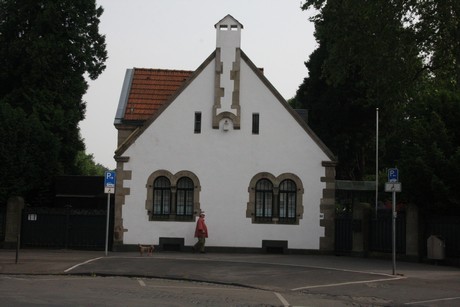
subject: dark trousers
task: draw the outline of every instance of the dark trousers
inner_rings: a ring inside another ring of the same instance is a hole
[[[204,252],[205,250],[205,239],[206,241],[205,237],[199,237],[197,242],[194,246],[194,249],[197,251]]]

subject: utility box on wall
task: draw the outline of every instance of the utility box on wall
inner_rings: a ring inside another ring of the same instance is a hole
[[[439,260],[444,260],[445,258],[445,242],[440,237],[435,235],[431,235],[427,240],[427,255],[428,259]]]

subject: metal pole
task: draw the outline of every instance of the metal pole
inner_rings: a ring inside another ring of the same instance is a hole
[[[396,275],[396,209],[395,211],[396,203],[396,193],[394,188],[393,186],[392,197],[392,250],[393,270],[393,275]]]
[[[378,153],[379,145],[378,147],[379,141],[379,110],[380,109],[376,108],[376,162],[375,177],[376,175],[375,182],[375,217],[377,220],[378,200],[378,182],[379,184],[378,175],[378,168],[379,164],[378,161],[379,161],[378,157],[379,157]]]
[[[110,207],[110,193],[107,193],[107,212],[106,229],[106,233],[105,250],[105,256],[109,255],[108,254],[108,245],[109,229],[109,225]]]
[[[19,263],[18,262],[19,255],[20,243],[20,235],[18,232],[17,239],[16,249],[15,264]]]

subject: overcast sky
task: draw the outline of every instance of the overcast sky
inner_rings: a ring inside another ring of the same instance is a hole
[[[116,164],[113,157],[117,144],[117,132],[113,124],[126,69],[136,67],[187,70],[195,70],[215,49],[216,32],[214,25],[229,13],[243,25],[241,48],[258,67],[264,68],[264,74],[286,100],[294,96],[298,87],[309,73],[304,64],[317,45],[313,37],[314,27],[307,17],[312,13],[301,11],[301,0],[97,0],[97,4],[105,9],[101,17],[100,32],[106,36],[107,49],[109,58],[106,63],[107,68],[97,80],[89,82],[89,89],[84,98],[87,104],[86,118],[80,125],[82,137],[85,141],[87,152],[94,155],[95,161],[111,169],[115,168]]]

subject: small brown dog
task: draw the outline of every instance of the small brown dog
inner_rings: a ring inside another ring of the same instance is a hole
[[[147,253],[148,256],[151,256],[154,250],[154,245],[145,245],[139,244],[139,248],[140,254],[142,257],[144,253]]]

